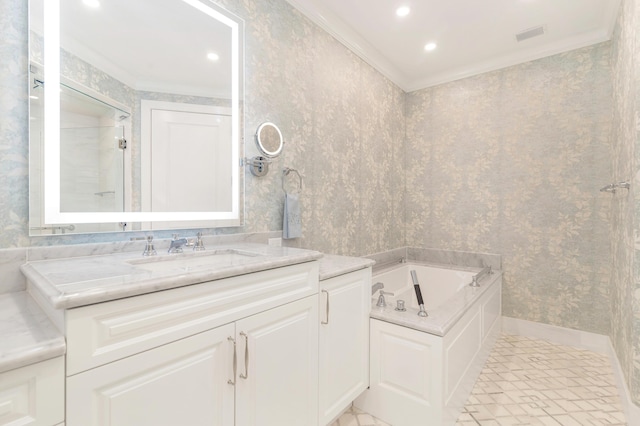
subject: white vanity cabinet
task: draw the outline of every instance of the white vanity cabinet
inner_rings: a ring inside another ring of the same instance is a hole
[[[68,348],[67,361],[66,426],[215,425],[317,425],[318,382],[318,262],[314,261],[68,310],[65,319]]]
[[[371,267],[324,280],[320,282],[321,291],[319,297],[320,336],[319,417],[319,425],[327,425],[346,409],[355,398],[367,388],[369,381],[369,315],[371,303]]]
[[[64,357],[60,356],[52,359],[0,373],[0,425],[41,426],[51,426],[64,420]]]

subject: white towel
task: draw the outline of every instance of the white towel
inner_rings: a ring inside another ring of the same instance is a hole
[[[302,232],[299,200],[297,194],[293,194],[285,193],[283,221],[283,239],[292,239],[301,237]]]

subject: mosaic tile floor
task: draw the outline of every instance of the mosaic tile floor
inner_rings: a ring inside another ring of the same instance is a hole
[[[542,425],[566,426],[587,425],[626,425],[608,356],[584,350],[554,344],[541,340],[503,334],[496,344],[455,426],[491,426]],[[352,407],[330,426],[390,426]]]

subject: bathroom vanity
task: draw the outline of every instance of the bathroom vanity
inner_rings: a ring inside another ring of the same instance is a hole
[[[265,425],[322,425],[334,420],[368,384],[368,325],[371,260],[328,256],[313,251],[249,244],[196,252],[148,257],[132,253],[37,261],[24,264],[22,270],[28,281],[28,290],[66,339],[66,366],[64,373],[66,425]]]

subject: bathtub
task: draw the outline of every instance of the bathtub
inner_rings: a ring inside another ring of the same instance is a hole
[[[370,387],[353,402],[355,406],[395,426],[428,425],[454,425],[492,348],[500,333],[502,275],[499,271],[480,279],[480,287],[470,287],[471,279],[481,268],[441,266],[418,263],[403,263],[374,272],[372,283],[383,282],[385,291],[394,293],[386,297],[387,307],[377,307],[378,292],[373,296],[370,317]],[[417,315],[418,305],[410,274],[410,270],[415,270],[428,314],[426,318]],[[404,300],[406,311],[396,311],[397,300]]]

